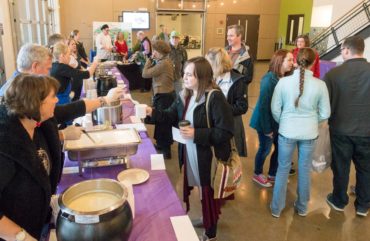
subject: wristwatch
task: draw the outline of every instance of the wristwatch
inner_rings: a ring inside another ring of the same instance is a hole
[[[16,234],[16,241],[22,241],[26,240],[26,237],[27,235],[24,229],[20,229],[22,230]]]

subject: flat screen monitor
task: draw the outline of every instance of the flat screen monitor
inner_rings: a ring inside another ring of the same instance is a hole
[[[123,11],[122,14],[123,18],[123,22],[132,24],[132,29],[149,29],[150,27],[150,21],[149,12],[129,12]]]

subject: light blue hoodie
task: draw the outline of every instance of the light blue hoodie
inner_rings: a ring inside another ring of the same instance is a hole
[[[279,134],[291,139],[306,140],[315,139],[318,135],[318,123],[329,118],[330,116],[330,104],[328,92],[325,82],[314,77],[312,71],[306,69],[304,76],[304,84],[303,93],[299,100],[298,107],[295,107],[295,101],[299,94],[299,79],[300,71],[298,69],[294,71],[293,75],[281,78],[275,88],[271,104],[272,115],[279,124]]]

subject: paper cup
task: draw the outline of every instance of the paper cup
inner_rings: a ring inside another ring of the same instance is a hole
[[[146,117],[146,111],[147,105],[145,104],[138,104],[136,105],[135,106],[135,114],[137,117],[142,119]]]
[[[93,125],[92,118],[91,114],[86,114],[83,118],[82,123],[82,127],[87,131],[91,130],[93,129]]]

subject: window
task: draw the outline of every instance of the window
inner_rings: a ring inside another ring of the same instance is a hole
[[[18,51],[20,47],[26,43],[37,43],[42,45],[46,45],[48,36],[52,33],[56,32],[55,15],[58,3],[58,0],[12,0],[11,3],[11,10],[12,18],[14,19],[13,24],[13,28],[15,31],[15,40],[16,42],[15,47]]]

